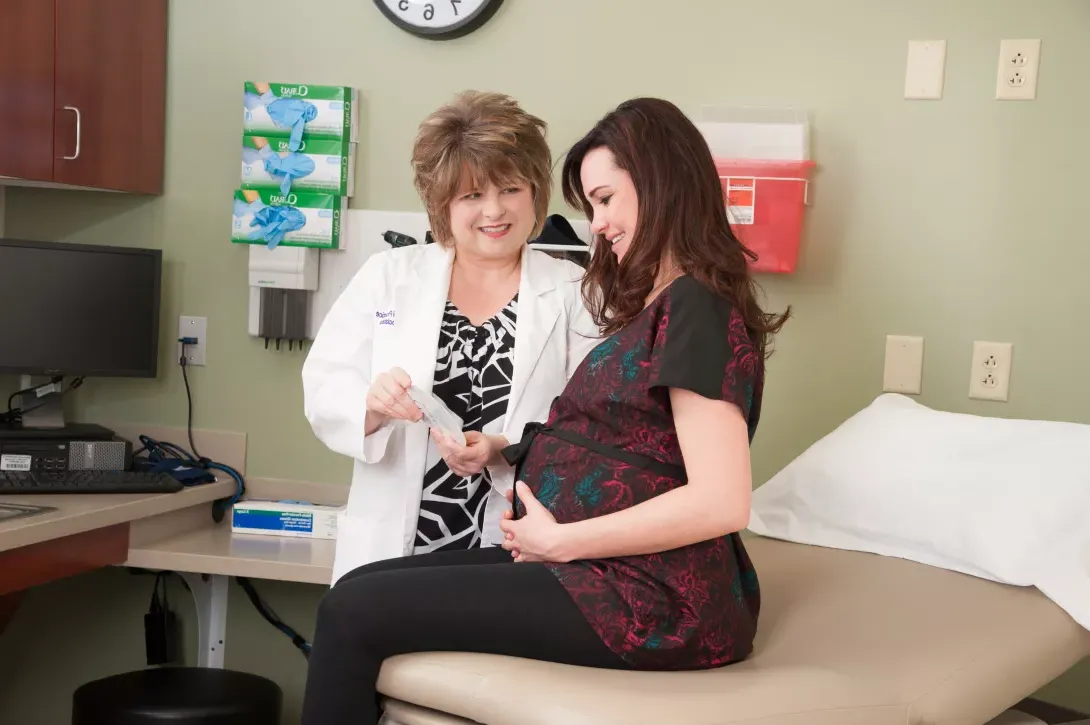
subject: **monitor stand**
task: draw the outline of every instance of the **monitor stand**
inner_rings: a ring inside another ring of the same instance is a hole
[[[56,389],[39,397],[35,392],[24,393],[17,405],[24,410],[21,424],[12,426],[0,424],[0,440],[24,439],[103,440],[111,440],[116,432],[96,424],[69,423],[65,420],[61,390]],[[23,376],[20,385],[25,389],[35,386],[28,376]]]

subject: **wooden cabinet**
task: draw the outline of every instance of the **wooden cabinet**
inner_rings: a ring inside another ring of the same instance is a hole
[[[30,182],[49,182],[69,186],[153,194],[161,193],[164,160],[167,0],[0,0],[0,175]]]

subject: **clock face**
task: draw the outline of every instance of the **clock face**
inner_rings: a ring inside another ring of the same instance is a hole
[[[389,20],[404,30],[418,36],[436,40],[460,37],[472,32],[488,21],[504,0],[374,0],[375,4]]]

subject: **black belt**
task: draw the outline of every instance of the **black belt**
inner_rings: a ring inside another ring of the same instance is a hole
[[[656,474],[686,482],[687,476],[684,467],[665,463],[644,455],[611,446],[604,445],[594,440],[560,429],[556,429],[539,422],[531,422],[526,424],[520,441],[503,449],[502,454],[505,460],[515,468],[515,482],[521,480],[522,468],[537,435],[547,435],[594,452],[606,457],[621,461]],[[519,518],[516,496],[512,505],[513,518]]]

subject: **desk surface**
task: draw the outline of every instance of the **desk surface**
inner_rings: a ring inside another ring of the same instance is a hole
[[[0,552],[151,517],[196,506],[233,495],[236,485],[233,480],[197,486],[172,494],[50,494],[0,496],[0,503],[16,503],[30,505],[45,505],[55,507],[56,511],[15,519],[0,523]]]
[[[327,585],[331,582],[335,544],[333,540],[231,533],[230,523],[226,520],[218,524],[213,524],[145,544],[131,547],[125,565],[133,567],[236,576]]]
[[[209,519],[200,518],[198,526],[180,530],[163,529],[160,536],[153,530],[131,545],[126,565],[134,567],[254,578],[326,585],[331,584],[335,544],[333,540],[232,533],[228,519],[216,524]],[[343,505],[347,499],[348,485],[267,479],[250,479],[247,484],[247,498],[305,500],[320,504]]]

